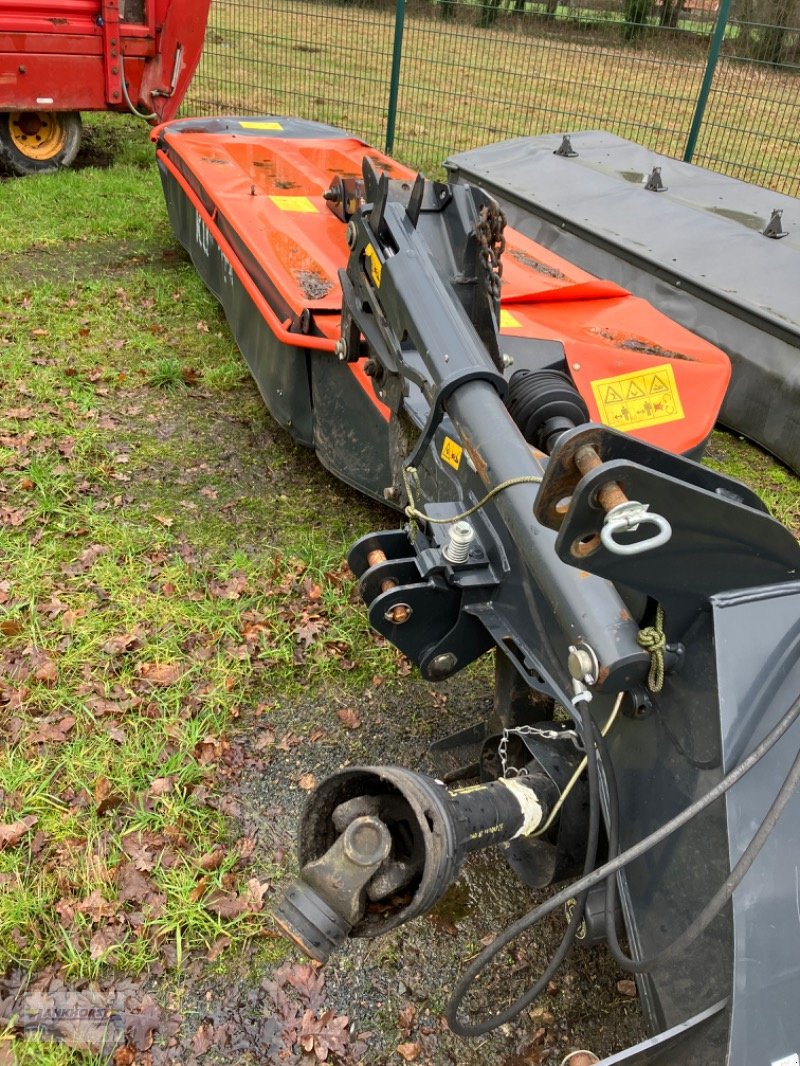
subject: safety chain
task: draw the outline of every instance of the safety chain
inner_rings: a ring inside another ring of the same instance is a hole
[[[504,231],[506,224],[506,216],[496,203],[492,202],[481,207],[479,221],[475,227],[481,250],[481,257],[486,269],[487,287],[489,293],[496,301],[500,297],[500,283],[503,271],[502,256],[506,246]]]
[[[663,688],[665,672],[665,661],[666,638],[664,630],[664,613],[662,605],[658,603],[654,625],[643,628],[637,635],[637,643],[651,655],[651,661],[648,676],[648,688],[654,694],[659,693]]]
[[[521,726],[512,728],[504,728],[498,746],[498,754],[501,763],[502,777],[517,776],[525,776],[528,770],[524,767],[520,769],[507,766],[507,751],[508,739],[512,734],[521,737],[530,736],[536,736],[544,740],[558,740],[565,739],[571,741],[579,752],[583,752],[584,748],[576,730],[572,729],[559,730],[551,729],[545,729],[533,726]]]

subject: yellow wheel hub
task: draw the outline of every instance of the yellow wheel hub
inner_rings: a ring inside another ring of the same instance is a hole
[[[57,112],[14,112],[9,115],[9,132],[12,143],[19,153],[34,160],[45,161],[53,159],[64,147],[66,140],[66,133]]]

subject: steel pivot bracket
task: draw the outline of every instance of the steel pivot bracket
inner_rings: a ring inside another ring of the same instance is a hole
[[[671,636],[676,638],[680,629],[712,595],[728,590],[749,588],[792,580],[800,571],[800,549],[791,533],[767,514],[761,501],[743,485],[682,457],[648,446],[625,434],[600,426],[581,427],[563,436],[550,459],[535,504],[535,515],[541,523],[559,531],[555,550],[563,561],[619,584],[640,591],[662,603],[672,621]],[[641,529],[615,527],[611,551],[603,528],[614,512],[606,513],[599,501],[612,485],[628,498],[649,506],[650,512],[643,512]],[[653,537],[652,529],[645,525],[648,513],[662,517],[672,530],[669,539],[639,554],[634,546]],[[582,477],[576,465],[576,458],[588,444],[602,461]],[[620,544],[635,550],[620,554]]]

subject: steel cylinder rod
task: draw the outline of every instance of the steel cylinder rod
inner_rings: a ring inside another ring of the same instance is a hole
[[[509,487],[495,497],[493,502],[504,521],[521,557],[534,574],[567,640],[572,643],[582,640],[593,648],[600,666],[599,681],[608,690],[622,689],[632,681],[643,680],[650,661],[637,642],[638,628],[615,588],[609,583],[563,563],[554,550],[556,534],[539,523],[534,516],[533,507],[538,487],[533,483]],[[487,381],[466,382],[447,399],[446,408],[479,477],[488,490],[510,479],[539,471],[527,444],[492,386]]]

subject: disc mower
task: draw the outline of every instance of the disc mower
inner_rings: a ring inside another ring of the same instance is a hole
[[[800,549],[748,487],[697,463],[729,382],[728,358],[616,284],[596,279],[508,228],[495,200],[475,185],[428,181],[340,131],[306,121],[271,117],[174,121],[153,132],[171,223],[226,315],[272,414],[340,478],[396,509],[395,527],[362,537],[348,553],[371,623],[436,684],[492,651],[495,671],[493,714],[467,731],[479,757],[454,788],[414,769],[391,765],[349,766],[323,781],[308,800],[299,831],[299,876],[276,910],[279,925],[311,956],[323,963],[352,937],[377,937],[433,907],[472,852],[491,847],[530,888],[555,887],[548,900],[499,934],[466,968],[446,1011],[453,1031],[475,1037],[511,1019],[540,995],[577,936],[605,941],[620,967],[634,975],[653,1037],[606,1060],[610,1063],[792,1066],[800,1054],[800,723]],[[469,989],[514,937],[567,906],[562,946],[525,992],[479,1017],[469,1011]]]

